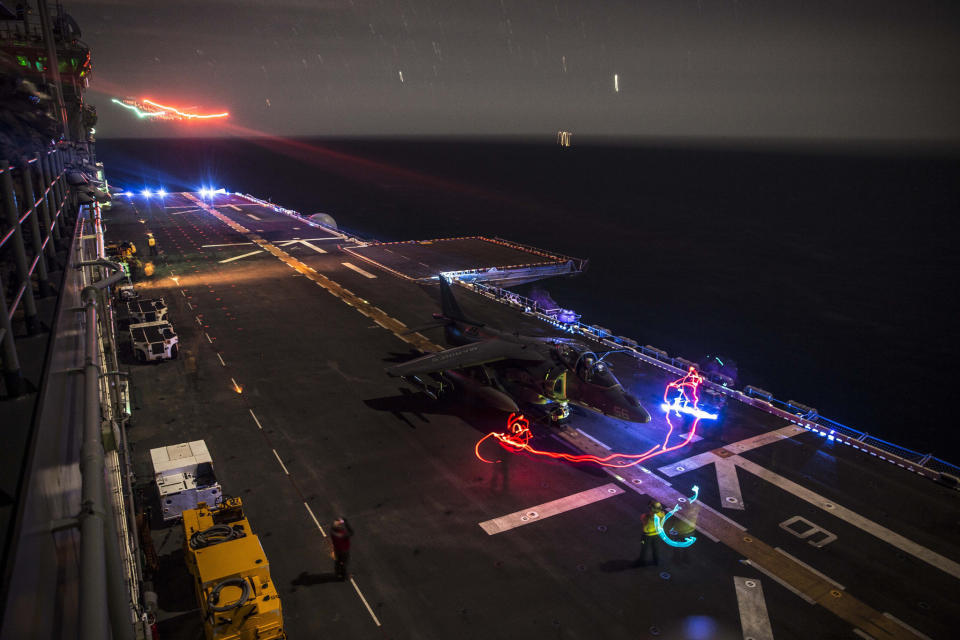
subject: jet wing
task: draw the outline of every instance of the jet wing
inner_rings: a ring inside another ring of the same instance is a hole
[[[543,361],[545,356],[530,345],[515,343],[497,339],[493,339],[448,349],[440,352],[426,355],[404,363],[389,367],[385,370],[392,376],[404,376],[437,372],[470,367],[504,360]]]

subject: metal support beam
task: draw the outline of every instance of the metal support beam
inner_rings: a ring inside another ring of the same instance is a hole
[[[49,165],[49,155],[41,154],[38,165],[42,188],[45,192],[41,209],[41,222],[44,228],[44,235],[47,241],[46,251],[49,258],[55,261],[59,240],[59,231],[56,226],[52,224],[52,218],[56,213],[57,202],[55,198],[55,189],[51,187],[52,177]]]
[[[34,186],[32,173],[33,169],[29,163],[21,162],[20,169],[24,196],[21,201],[21,208],[24,215],[32,206],[33,210],[28,217],[31,231],[31,239],[34,256],[36,263],[36,273],[38,281],[38,295],[42,298],[51,296],[55,293],[49,279],[46,257],[43,252],[39,218],[39,206],[34,206],[38,199]]]
[[[2,362],[4,381],[8,397],[18,397],[26,391],[26,385],[22,375],[6,300],[6,295],[1,277],[0,277],[0,328],[2,328]]]
[[[90,640],[110,637],[108,620],[113,622],[113,637],[118,638],[132,637],[123,631],[131,624],[125,620],[124,610],[129,611],[127,604],[114,601],[124,593],[122,571],[117,571],[117,559],[107,557],[117,550],[116,536],[108,510],[106,490],[99,387],[100,367],[98,361],[97,303],[99,291],[123,279],[125,274],[118,272],[85,288],[81,294],[86,316],[86,343],[84,373],[84,392],[85,404],[83,441],[81,445],[80,466],[82,478],[80,523],[81,531],[81,576],[80,639]],[[121,585],[114,584],[119,579]]]
[[[0,178],[0,191],[2,191],[3,206],[8,224],[12,229],[13,235],[10,239],[13,249],[15,263],[21,286],[24,290],[22,298],[26,326],[28,334],[34,335],[40,332],[40,325],[30,277],[16,203],[14,195],[14,187],[10,171],[5,171]],[[9,166],[6,160],[0,160],[0,165]]]
[[[47,62],[51,85],[55,92],[55,96],[63,129],[63,137],[68,140],[72,138],[69,128],[69,122],[63,94],[63,89],[59,69],[59,64],[56,46],[52,31],[48,3],[44,0],[37,1],[39,16],[48,58]]]

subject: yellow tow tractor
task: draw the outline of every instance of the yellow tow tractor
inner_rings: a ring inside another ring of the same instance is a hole
[[[183,511],[182,516],[185,538],[185,556],[188,570],[194,578],[196,595],[204,618],[206,640],[263,640],[284,639],[281,602],[269,572],[269,564],[258,538],[252,531],[243,513],[242,502],[239,498],[230,498],[214,508],[208,508],[203,502],[197,508]]]

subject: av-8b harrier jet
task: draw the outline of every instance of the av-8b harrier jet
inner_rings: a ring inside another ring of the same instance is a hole
[[[430,327],[444,327],[447,342],[458,346],[386,368],[387,373],[413,382],[434,398],[453,389],[460,389],[505,412],[519,412],[518,403],[539,405],[556,421],[569,416],[569,403],[618,419],[641,423],[649,422],[651,417],[634,396],[624,389],[603,359],[584,344],[572,339],[536,337],[496,330],[466,317],[461,310],[446,279],[440,276],[442,314],[433,314],[438,322]]]

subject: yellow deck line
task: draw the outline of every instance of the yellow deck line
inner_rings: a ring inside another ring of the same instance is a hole
[[[402,322],[390,316],[377,307],[350,291],[338,283],[323,275],[292,256],[198,199],[188,192],[185,196],[195,202],[206,211],[235,231],[244,235],[257,245],[320,286],[339,299],[393,334],[398,338],[425,353],[440,351],[444,348],[434,343],[418,332],[408,333],[408,327]]]
[[[694,520],[697,529],[716,539],[789,585],[795,590],[876,639],[919,640],[919,636],[900,626],[878,611],[844,591],[840,591],[829,580],[791,558],[780,553],[772,546],[762,542],[735,522],[705,505],[697,509],[695,503],[683,514]],[[672,505],[688,497],[655,474],[636,466],[619,469],[605,468],[605,471],[639,493],[647,495],[666,505]],[[572,428],[566,427],[558,435],[575,447],[587,453],[602,457],[610,454]]]

